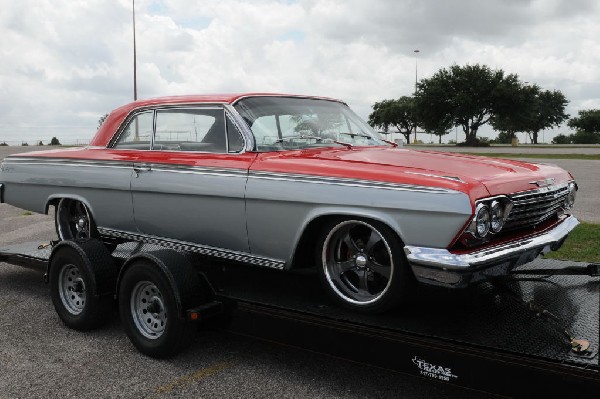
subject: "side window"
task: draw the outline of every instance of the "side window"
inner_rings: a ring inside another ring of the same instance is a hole
[[[196,151],[226,153],[226,129],[223,109],[199,109],[183,109],[165,110],[157,111],[156,124],[156,129],[153,150],[165,150]]]
[[[241,152],[244,147],[244,141],[242,136],[240,132],[237,128],[234,123],[231,122],[229,118],[227,118],[227,128],[228,150],[229,153],[234,153]]]
[[[149,150],[153,129],[153,111],[149,111],[140,113],[134,116],[121,134],[117,142],[114,146],[114,148],[123,149],[128,149]]]

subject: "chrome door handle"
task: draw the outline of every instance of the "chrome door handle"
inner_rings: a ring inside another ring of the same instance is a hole
[[[150,164],[137,164],[133,166],[133,171],[135,172],[136,176],[137,178],[141,172],[149,172],[153,169],[152,168]]]

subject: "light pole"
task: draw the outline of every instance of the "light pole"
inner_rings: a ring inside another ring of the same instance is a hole
[[[414,50],[415,56],[415,88],[414,95],[416,99],[417,88],[418,74],[418,53],[420,52],[419,48]],[[414,137],[414,144],[418,143],[417,142],[417,126],[415,122],[414,130],[415,128]]]
[[[132,9],[133,31],[133,73],[134,95],[134,101],[137,100],[137,78],[136,45],[136,40],[135,17],[135,0],[132,0]]]

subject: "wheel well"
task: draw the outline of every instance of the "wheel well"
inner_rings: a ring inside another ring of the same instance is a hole
[[[378,219],[348,214],[336,214],[332,215],[322,215],[310,221],[304,230],[295,250],[291,265],[291,269],[301,269],[315,267],[315,251],[317,247],[320,234],[324,225],[332,220],[339,219],[355,219],[367,221],[375,221],[384,224],[398,239],[402,246],[402,240],[398,233],[386,223]]]
[[[54,206],[56,208],[61,199],[60,197],[55,197],[57,198],[53,198],[47,201],[45,208],[45,213],[46,215],[50,212],[49,211],[50,206]]]

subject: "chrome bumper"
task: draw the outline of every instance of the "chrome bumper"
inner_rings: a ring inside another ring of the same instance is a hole
[[[562,222],[550,230],[540,235],[495,246],[463,254],[453,254],[444,249],[410,246],[405,246],[404,250],[408,261],[417,279],[425,283],[453,287],[461,287],[486,278],[508,274],[515,267],[530,262],[540,255],[559,248],[567,236],[580,222],[573,216],[569,216]]]

